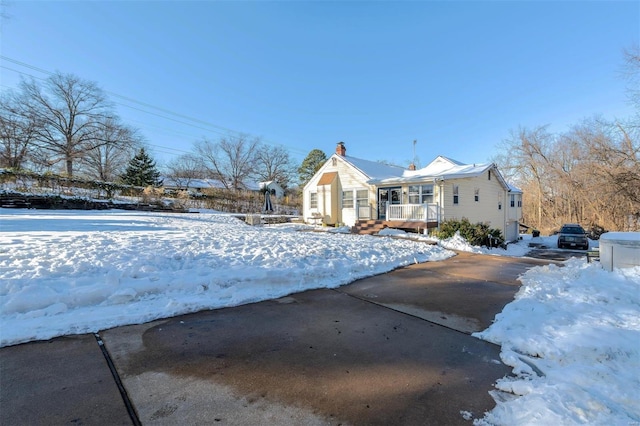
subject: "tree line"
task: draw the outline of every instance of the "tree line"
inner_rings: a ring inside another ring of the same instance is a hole
[[[70,178],[76,176],[108,182],[120,182],[132,185],[161,185],[155,163],[145,148],[144,139],[138,130],[123,123],[105,93],[96,83],[81,79],[74,75],[57,72],[43,81],[22,79],[17,90],[10,89],[0,93],[0,167],[18,170],[26,169],[36,172],[58,171]],[[187,187],[192,179],[216,179],[227,190],[245,190],[256,182],[276,181],[286,189],[309,179],[309,170],[315,171],[326,158],[325,154],[314,156],[312,165],[307,158],[300,166],[294,164],[286,148],[265,144],[261,139],[242,134],[224,135],[216,140],[204,138],[193,143],[192,152],[176,158],[166,165],[163,174],[179,186]]]
[[[640,50],[637,46],[625,52],[625,71],[629,81],[628,95],[636,111],[635,116],[624,120],[608,121],[597,117],[586,120],[561,133],[550,133],[548,126],[515,129],[503,142],[502,153],[495,160],[507,179],[524,190],[523,223],[549,233],[568,221],[609,230],[640,230]],[[95,83],[58,72],[43,81],[22,80],[17,90],[6,90],[0,93],[0,167],[38,172],[57,170],[70,178],[78,175],[85,178],[141,186],[162,184],[156,165],[145,149],[145,141],[138,130],[123,123],[105,93]],[[163,175],[172,179],[175,186],[187,188],[192,180],[204,178],[217,180],[228,190],[245,190],[256,182],[275,180],[285,188],[302,187],[328,158],[321,150],[313,149],[299,166],[294,163],[285,148],[264,143],[258,138],[242,134],[229,134],[215,140],[204,138],[193,143],[192,152],[176,158],[165,166]]]
[[[590,228],[609,230],[640,230],[640,49],[636,48],[625,52],[625,69],[629,82],[628,96],[635,109],[635,116],[624,120],[611,121],[596,117],[584,120],[563,133],[551,133],[547,126],[514,130],[507,139],[503,141],[502,154],[495,159],[509,181],[516,183],[523,191],[523,222],[546,233],[556,230],[564,223],[576,222]]]

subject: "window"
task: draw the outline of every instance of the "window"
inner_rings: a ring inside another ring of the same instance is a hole
[[[334,156],[334,158],[332,158],[332,166],[336,167],[337,165],[337,160]]]
[[[459,189],[458,185],[453,185],[453,204],[455,205],[459,204]]]
[[[474,192],[474,200],[475,202],[479,202],[479,189],[476,188]]]
[[[421,188],[421,199],[423,204],[429,203],[433,203],[433,194],[434,192],[432,183],[428,185],[422,185]]]
[[[310,209],[317,209],[318,207],[318,201],[317,192],[311,192],[310,195]]]
[[[416,185],[411,185],[410,184],[408,193],[409,195],[409,204],[419,204],[420,202],[420,186]]]
[[[488,173],[488,180],[491,180],[491,170],[489,170]]]
[[[427,185],[413,185],[409,186],[409,204],[418,204],[433,203],[433,184]]]
[[[342,208],[353,208],[354,206],[354,195],[353,190],[342,191]]]
[[[522,207],[522,199],[520,194],[517,199],[517,205],[518,207]]]
[[[358,206],[368,206],[368,190],[364,189],[366,190],[357,190],[356,193],[356,201]]]
[[[510,196],[510,207],[515,207],[515,196],[516,195],[512,194]]]

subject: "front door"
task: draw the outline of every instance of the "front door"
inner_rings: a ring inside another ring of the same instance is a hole
[[[382,220],[386,220],[386,209],[388,204],[401,204],[402,196],[401,187],[395,187],[391,188],[378,188],[378,219]]]

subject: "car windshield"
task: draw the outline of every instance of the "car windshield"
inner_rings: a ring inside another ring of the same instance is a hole
[[[572,234],[583,234],[585,233],[583,229],[579,227],[563,227],[561,231],[561,233]]]

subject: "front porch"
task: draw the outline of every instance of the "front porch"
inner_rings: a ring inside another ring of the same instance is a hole
[[[391,222],[404,222],[409,223],[413,222],[432,223],[439,223],[441,216],[441,207],[436,203],[412,204],[394,204],[390,203],[386,205],[385,214],[384,220]]]
[[[358,219],[351,231],[360,234],[376,234],[385,228],[390,228],[406,230],[412,230],[420,233],[428,229],[438,228],[441,218],[441,214],[439,205],[434,203],[426,204],[387,204],[385,212],[385,218],[376,220],[374,219]]]

